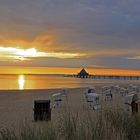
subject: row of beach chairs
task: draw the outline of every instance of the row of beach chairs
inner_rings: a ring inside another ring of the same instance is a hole
[[[88,88],[85,94],[85,96],[86,100],[89,105],[89,107],[93,109],[94,110],[100,109],[101,107],[101,101],[100,96],[104,97],[105,101],[111,101],[113,99],[113,95],[114,93],[118,93],[122,96],[124,97],[125,110],[128,112],[138,112],[140,104],[139,97],[138,92],[139,94],[139,86],[134,85],[130,84],[130,85],[127,86],[129,87],[120,87],[119,85],[111,86],[105,86],[101,88],[101,90],[102,94],[97,94],[95,88],[93,87]]]
[[[109,101],[113,100],[113,94],[119,93],[124,99],[125,111],[127,111],[129,113],[137,113],[140,109],[140,102],[138,92],[139,94],[139,86],[133,85],[131,84],[127,87],[120,87],[119,85],[111,86],[105,86],[101,88],[101,93],[103,94],[97,94],[97,93],[94,87],[91,87],[87,89],[84,95],[85,95],[85,97],[86,101],[91,109],[96,110],[101,109],[101,96],[105,98],[104,99],[105,101]],[[38,100],[34,101],[34,119],[35,121],[42,120],[51,120],[51,113],[50,100]],[[67,89],[63,89],[60,93],[53,94],[52,96],[53,100],[53,104],[52,107],[55,108],[60,108],[63,100],[67,100],[68,92],[68,90]]]
[[[136,94],[139,92],[139,87],[135,85],[130,84],[127,88],[121,87],[118,85],[104,86],[101,88],[101,92],[102,94],[97,94],[97,93],[94,87],[91,87],[86,90],[85,95],[86,100],[88,104],[92,109],[96,110],[101,108],[101,97],[99,96],[103,95],[102,96],[105,101],[112,101],[113,99],[113,95],[114,93],[118,93],[122,96],[128,98],[125,96],[129,95],[127,96],[131,95]],[[63,96],[64,98],[65,96],[67,100],[68,91],[67,89],[63,89],[60,93],[57,93],[52,95],[53,99],[53,108],[58,108],[62,106],[62,100],[64,100]]]

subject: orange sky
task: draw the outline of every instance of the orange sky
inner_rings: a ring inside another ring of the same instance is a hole
[[[0,67],[1,71],[0,70],[0,74],[74,74],[78,73],[81,69],[82,68],[71,68],[55,67],[15,67],[17,66],[13,67],[8,66],[4,67]],[[91,69],[87,68],[86,70],[91,74],[108,75],[133,75],[131,76],[135,75],[140,76],[140,71],[132,70],[121,70],[105,69]]]

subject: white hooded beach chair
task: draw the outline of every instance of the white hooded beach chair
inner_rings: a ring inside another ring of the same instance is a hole
[[[119,85],[114,85],[114,89],[113,87],[115,93],[119,93],[120,89],[121,89]]]
[[[108,90],[110,89],[110,86],[103,86],[101,90],[102,90],[102,94],[103,94]]]
[[[93,93],[89,93],[87,96],[87,102],[88,102],[90,107],[94,110],[100,109],[101,107],[99,94]]]
[[[61,106],[62,98],[62,93],[57,93],[52,95],[54,104],[53,105],[54,109],[56,107],[60,107]]]
[[[139,93],[139,86],[131,84],[130,83],[128,87],[129,91],[130,92],[134,92]]]
[[[104,92],[105,96],[105,101],[111,101],[113,99],[113,95],[111,89],[109,89]]]
[[[124,108],[126,112],[128,112],[130,114],[139,112],[139,106],[140,108],[139,103],[140,103],[139,100],[138,94],[132,93],[130,94],[125,96],[124,103],[125,104],[125,108]]]
[[[112,94],[113,86],[106,86],[102,87],[102,95],[105,96],[105,101],[109,101],[112,100],[113,95]]]
[[[128,89],[124,88],[121,88],[120,91],[120,95],[124,96],[128,95]]]
[[[92,93],[96,93],[96,92],[94,87],[89,87],[85,93],[86,100],[87,99],[88,94]]]

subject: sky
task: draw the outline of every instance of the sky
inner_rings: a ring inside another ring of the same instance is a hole
[[[88,69],[109,69],[136,70],[140,70],[140,5],[140,0],[1,0],[0,3],[0,66],[3,67],[40,67],[76,68],[80,68],[84,67]]]

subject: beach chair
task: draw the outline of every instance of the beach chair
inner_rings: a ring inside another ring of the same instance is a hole
[[[105,91],[109,89],[109,87],[108,86],[104,86],[100,89],[102,90],[102,93],[103,95]]]
[[[34,112],[34,121],[47,121],[51,120],[51,111],[50,104],[50,100],[35,100],[34,103],[34,110],[33,108]]]
[[[62,98],[62,94],[61,93],[57,93],[52,95],[53,99],[53,108],[56,108],[61,107]]]
[[[124,88],[121,88],[120,91],[120,95],[124,97],[124,96],[128,95],[128,89]]]
[[[91,109],[96,110],[101,108],[100,100],[99,95],[100,94],[93,93],[89,93],[87,96],[87,102],[88,102]]]
[[[113,91],[115,92],[113,93],[119,93],[121,88],[120,87],[119,85],[114,85]]]
[[[105,98],[104,98],[106,102],[107,101],[111,101],[113,96],[112,94],[113,86],[105,86],[103,87],[102,88],[102,94],[103,98],[105,95]]]
[[[128,87],[129,91],[130,92],[134,92],[139,93],[139,86],[131,84],[130,83]]]
[[[111,91],[111,89],[109,89],[104,92],[105,96],[105,101],[111,101],[113,99],[113,95]]]
[[[127,113],[132,114],[138,113],[140,109],[140,101],[138,95],[139,94],[132,93],[130,94],[125,96],[124,105],[125,103],[125,108],[124,108]]]
[[[102,89],[102,93],[103,95],[109,91],[109,90],[112,91],[114,89],[113,86],[103,86]]]
[[[86,90],[85,95],[86,100],[88,95],[88,94],[92,93],[96,93],[95,88],[94,87],[90,87]]]

